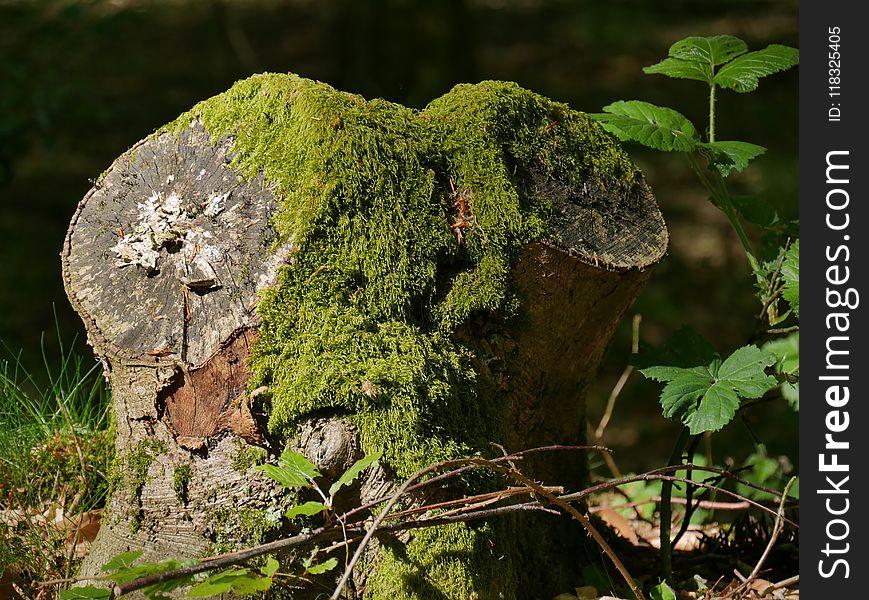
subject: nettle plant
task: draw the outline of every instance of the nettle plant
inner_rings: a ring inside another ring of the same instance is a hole
[[[670,460],[680,462],[690,437],[721,429],[735,418],[740,408],[777,387],[797,411],[799,406],[798,385],[799,374],[798,327],[792,324],[799,319],[799,242],[794,234],[798,223],[782,223],[773,207],[759,199],[734,197],[728,188],[727,179],[766,151],[763,147],[743,141],[719,141],[716,137],[716,105],[718,88],[744,93],[755,91],[761,78],[798,65],[798,50],[778,44],[750,53],[744,40],[728,35],[708,37],[689,37],[672,45],[666,59],[643,69],[645,73],[704,82],[708,88],[708,126],[705,140],[687,118],[673,109],[635,100],[614,102],[592,117],[622,141],[636,142],[661,151],[682,153],[708,194],[710,202],[724,213],[739,239],[756,282],[756,296],[761,304],[755,338],[767,341],[761,347],[748,343],[722,358],[711,344],[687,326],[676,332],[662,348],[645,348],[636,361],[642,375],[665,384],[660,396],[664,416],[685,424]],[[662,491],[661,538],[663,570],[668,577],[670,569],[669,502],[673,484],[665,482]],[[764,228],[765,252],[757,253],[744,229],[743,219]]]

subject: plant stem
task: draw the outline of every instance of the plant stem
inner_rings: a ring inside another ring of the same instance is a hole
[[[686,152],[691,167],[711,196],[714,204],[723,211],[738,237],[753,273],[759,282],[763,280],[762,272],[750,242],[739,218],[738,213],[734,205],[721,175],[716,169],[711,169],[713,180],[709,179],[703,171],[695,153]],[[709,125],[713,125],[712,120]]]
[[[715,107],[716,85],[713,83],[710,84],[709,105],[709,122],[708,139],[710,143],[715,143]]]
[[[665,479],[662,484],[661,497],[660,524],[661,576],[668,580],[672,580],[672,564],[671,529],[671,502],[673,482]],[[682,464],[682,455],[689,439],[689,430],[683,427],[675,444],[668,463],[669,465]]]

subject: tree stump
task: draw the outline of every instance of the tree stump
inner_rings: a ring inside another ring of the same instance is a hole
[[[83,199],[71,223],[62,254],[64,281],[71,301],[83,319],[112,389],[117,451],[110,502],[82,573],[93,574],[117,552],[143,548],[145,559],[198,556],[274,538],[296,527],[281,514],[295,500],[253,468],[292,447],[304,453],[333,479],[365,452],[383,451],[382,464],[342,499],[347,505],[373,498],[429,462],[476,453],[498,455],[494,442],[512,451],[547,444],[576,444],[584,441],[584,396],[613,331],[666,250],[667,228],[641,175],[614,141],[584,115],[507,82],[460,85],[419,112],[381,100],[369,101],[293,75],[260,75],[198,105],[118,158]],[[380,541],[357,571],[346,596],[373,598],[521,598],[570,591],[582,562],[570,553],[582,536],[561,519],[546,518],[436,529]],[[524,466],[537,480],[574,489],[585,481],[584,457],[547,454]]]

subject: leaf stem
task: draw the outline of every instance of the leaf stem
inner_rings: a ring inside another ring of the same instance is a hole
[[[750,242],[739,218],[738,213],[733,203],[722,176],[714,168],[710,170],[713,177],[712,181],[707,177],[697,159],[697,155],[693,152],[686,152],[691,167],[711,196],[714,204],[722,210],[736,233],[753,273],[758,281],[763,281],[763,274]]]

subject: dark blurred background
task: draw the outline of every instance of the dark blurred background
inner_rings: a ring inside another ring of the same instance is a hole
[[[0,340],[35,372],[43,362],[39,342],[44,331],[47,360],[58,355],[54,313],[62,336],[69,342],[76,335],[84,353],[83,326],[68,304],[61,281],[59,254],[69,218],[95,178],[124,150],[200,100],[227,89],[235,80],[259,71],[294,72],[367,97],[380,97],[420,108],[458,83],[492,79],[514,80],[526,87],[590,113],[617,99],[640,99],[677,108],[702,129],[706,120],[706,95],[702,83],[643,75],[641,68],[662,59],[672,43],[688,35],[740,35],[753,50],[773,42],[797,46],[797,0],[759,1],[737,0],[417,0],[88,0],[0,0]],[[708,203],[681,156],[654,154],[633,146],[629,150],[650,181],[670,227],[671,250],[633,310],[643,315],[642,337],[658,344],[683,323],[690,323],[726,353],[749,340],[758,306],[753,297],[744,256],[725,219]],[[735,180],[736,191],[764,197],[786,218],[797,218],[797,71],[765,78],[756,94],[719,93],[718,139],[738,139],[767,146],[768,152]],[[607,435],[621,468],[637,470],[664,462],[678,428],[661,418],[656,386],[635,375],[626,387]],[[773,453],[796,458],[797,416],[781,402],[772,403],[754,416],[755,430]],[[589,416],[596,424],[610,389],[629,358],[630,319],[620,329],[589,400]],[[716,442],[716,460],[752,452],[752,438],[746,426],[735,423]]]

